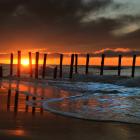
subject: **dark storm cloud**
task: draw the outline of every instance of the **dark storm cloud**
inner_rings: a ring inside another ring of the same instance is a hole
[[[8,49],[12,43],[17,42],[22,42],[22,47],[28,49],[27,43],[32,45],[37,44],[34,48],[41,48],[46,46],[47,50],[56,52],[57,51],[62,51],[62,50],[66,52],[71,51],[85,52],[89,52],[105,48],[116,48],[120,47],[127,48],[133,48],[133,47],[138,49],[140,44],[139,39],[140,33],[137,29],[137,25],[133,26],[133,32],[127,36],[125,29],[124,31],[124,26],[133,21],[135,24],[136,20],[139,22],[138,18],[131,15],[122,15],[118,18],[113,18],[108,16],[108,14],[104,14],[105,9],[111,7],[112,4],[114,4],[113,8],[120,10],[121,4],[115,4],[115,1],[111,0],[50,0],[0,0],[0,33],[1,31],[0,38],[1,46],[6,46],[2,49]],[[88,22],[83,22],[83,19],[87,17],[91,13],[95,13],[101,10],[103,16],[97,15],[95,19]],[[117,36],[120,35],[120,32],[126,35],[124,36]],[[14,47],[12,46],[13,49],[17,49],[17,46]],[[122,30],[117,31],[120,27]],[[125,25],[121,24],[125,22]],[[18,48],[20,50],[20,44]]]
[[[97,10],[102,7],[103,7],[111,2],[111,0],[95,0],[89,1],[86,5],[86,0],[74,0],[76,1],[70,0],[60,0],[62,1],[54,0],[11,0],[4,0],[0,1],[0,14],[1,18],[7,19],[11,17],[15,12],[15,16],[28,17],[28,15],[31,19],[35,18],[35,20],[39,20],[49,23],[47,22],[54,23],[52,22],[58,23],[62,23],[62,24],[66,23],[70,24],[79,22],[84,15],[92,10]],[[26,11],[27,12],[22,12],[22,11]]]

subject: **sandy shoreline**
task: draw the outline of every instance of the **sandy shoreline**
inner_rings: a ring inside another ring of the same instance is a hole
[[[139,131],[140,126],[136,125],[123,124],[115,123],[91,122],[80,120],[70,118],[66,118],[61,116],[58,116],[48,113],[43,116],[37,115],[34,117],[26,115],[23,113],[19,113],[17,117],[15,118],[14,118],[11,113],[8,118],[4,116],[7,114],[3,114],[5,119],[3,119],[2,115],[0,119],[4,121],[0,121],[1,125],[0,134],[0,138],[7,139],[37,139],[59,139],[66,140],[64,139],[73,140],[87,140],[94,139],[103,140],[108,140],[113,138],[115,140],[124,140],[133,139],[137,140],[140,136]]]
[[[18,107],[18,111],[15,115],[14,108],[14,99],[15,93],[11,94],[12,96],[11,95],[10,111],[7,110],[7,100],[8,90],[4,89],[0,90],[0,101],[1,105],[0,110],[0,138],[5,140],[12,139],[22,139],[20,140],[29,139],[57,139],[66,140],[64,139],[73,140],[86,140],[91,139],[104,140],[108,140],[113,138],[115,140],[123,140],[134,139],[136,140],[140,138],[140,132],[139,134],[140,125],[122,123],[104,122],[88,121],[66,117],[50,113],[46,111],[42,113],[41,113],[40,109],[36,109],[37,112],[33,116],[31,107],[29,107],[28,114],[25,108],[26,108],[25,101],[25,96],[20,94],[19,99]]]

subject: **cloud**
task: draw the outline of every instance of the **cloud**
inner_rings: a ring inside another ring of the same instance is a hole
[[[132,48],[139,49],[140,43],[139,39],[140,35],[139,26],[140,28],[139,8],[140,2],[135,0],[131,2],[127,0],[124,1],[120,0],[59,0],[61,1],[55,0],[15,0],[0,0],[0,47],[1,45],[0,51],[12,50],[23,49],[36,49],[47,48],[47,51],[52,52],[93,52],[98,49],[111,48]]]
[[[140,30],[140,22],[136,23],[130,23],[122,25],[121,27],[110,32],[114,35],[117,36],[122,36],[133,33],[139,30]]]
[[[140,15],[139,12],[140,14],[139,4],[140,6],[140,1],[136,0],[131,1],[129,0],[123,0],[125,1],[119,0],[114,0],[110,1],[104,8],[101,8],[96,11],[93,11],[95,10],[89,12],[83,19],[83,21],[88,22],[89,22],[101,19],[101,18],[114,19],[120,19],[122,17],[126,16],[130,16],[135,17]]]
[[[100,55],[104,54],[108,57],[112,57],[120,55],[127,57],[133,57],[131,56],[136,55],[140,56],[140,51],[138,50],[126,48],[117,48],[115,49],[108,48],[101,50],[97,51],[91,55],[96,56],[102,56]]]
[[[112,29],[111,33],[115,36],[122,36],[130,34],[140,29],[140,17],[139,19],[140,13],[140,8],[139,10],[140,1],[134,0],[135,1],[124,0],[126,1],[117,0],[113,0],[105,7],[100,9],[96,11],[92,11],[87,14],[82,20],[83,23],[91,22],[101,20],[102,18],[115,20],[116,21],[118,22],[118,26]]]

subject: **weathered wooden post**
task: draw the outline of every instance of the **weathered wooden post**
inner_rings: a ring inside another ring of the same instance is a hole
[[[21,65],[21,51],[18,51],[18,58],[17,71],[17,77],[20,77]]]
[[[121,74],[121,69],[122,59],[122,55],[119,55],[118,62],[118,76],[122,75]]]
[[[56,79],[57,77],[57,66],[55,66],[54,70],[53,79]]]
[[[3,69],[1,65],[0,67],[0,78],[4,77],[3,76]]]
[[[11,53],[10,60],[10,76],[13,76],[13,53]]]
[[[60,73],[59,74],[60,78],[62,78],[63,68],[63,54],[60,54]]]
[[[86,59],[86,69],[85,74],[87,75],[89,72],[89,62],[90,56],[91,55],[87,54]]]
[[[78,73],[78,54],[75,54],[75,73]]]
[[[135,71],[136,63],[136,57],[138,56],[134,55],[133,57],[132,68],[132,77],[136,76],[135,75]]]
[[[44,54],[43,69],[42,72],[42,78],[44,79],[45,78],[46,70],[46,66],[47,54]]]
[[[17,90],[16,89],[15,98],[14,111],[15,112],[19,111],[18,110],[18,105],[19,95],[19,91]]]
[[[30,75],[31,79],[33,76],[32,63],[32,54],[33,53],[29,52],[29,63]]]
[[[38,79],[38,71],[39,59],[39,52],[36,52],[36,57],[35,70],[35,78]]]
[[[104,73],[104,66],[105,54],[102,54],[101,67],[100,71],[100,75],[103,75]]]
[[[70,73],[69,78],[72,79],[73,75],[73,71],[74,59],[74,53],[73,55],[72,53],[71,58],[70,71]]]

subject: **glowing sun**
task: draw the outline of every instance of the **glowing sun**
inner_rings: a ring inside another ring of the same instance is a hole
[[[24,66],[28,66],[29,64],[29,60],[27,59],[23,59],[21,62],[22,65]]]

